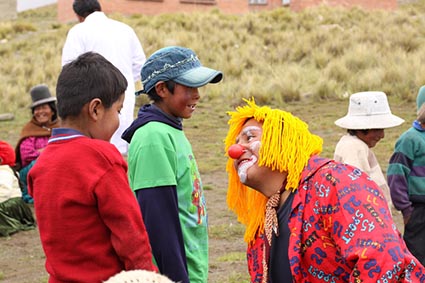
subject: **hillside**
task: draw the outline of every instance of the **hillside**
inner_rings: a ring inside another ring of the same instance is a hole
[[[242,98],[255,97],[258,104],[278,107],[293,113],[309,124],[311,131],[324,138],[323,156],[332,157],[335,144],[346,131],[334,126],[334,121],[346,114],[349,94],[366,90],[380,90],[387,93],[393,113],[407,120],[402,126],[386,130],[386,136],[374,150],[385,171],[397,136],[409,127],[415,116],[415,98],[419,87],[425,83],[425,1],[403,5],[399,10],[392,12],[319,7],[296,13],[283,9],[240,16],[223,15],[217,10],[207,13],[152,16],[137,15],[126,17],[116,14],[110,16],[127,23],[135,29],[147,55],[166,45],[181,45],[194,49],[204,64],[223,71],[225,77],[223,82],[201,89],[201,101],[193,117],[184,121],[185,131],[192,144],[205,185],[210,215],[211,257],[210,282],[233,283],[247,282],[244,248],[242,240],[243,228],[226,208],[226,178],[223,140],[227,131],[227,112],[242,103]],[[47,83],[54,92],[57,77],[60,71],[61,51],[67,32],[72,25],[57,23],[55,4],[44,8],[20,13],[18,19],[0,23],[1,88],[0,113],[13,113],[14,120],[0,122],[0,138],[14,145],[24,124],[31,117],[29,89],[38,83]],[[43,267],[44,256],[39,244],[37,231],[21,232],[9,238],[0,238],[0,281],[30,283],[47,282]],[[139,105],[148,101],[143,95],[136,100]]]

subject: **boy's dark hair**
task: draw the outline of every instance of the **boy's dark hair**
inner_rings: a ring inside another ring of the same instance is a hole
[[[52,117],[52,121],[55,121],[58,117],[58,112],[56,104],[56,102],[52,101],[54,102],[50,102],[46,103],[51,109],[53,113]],[[33,116],[34,114],[34,112],[36,107],[35,107],[31,109],[32,113]]]
[[[124,93],[127,87],[127,81],[123,74],[111,63],[100,54],[92,52],[88,52],[81,55],[76,59],[68,64],[64,65],[58,79],[56,90],[58,113],[62,120],[70,116],[75,117],[79,115],[84,105],[93,99],[98,98],[101,100],[105,108],[110,108]]]
[[[147,94],[149,98],[155,102],[161,101],[162,99],[157,93],[155,87],[153,87]],[[174,81],[170,80],[164,82],[166,87],[170,92],[172,94],[174,94],[174,91],[176,83]]]
[[[74,0],[73,5],[73,9],[76,14],[81,17],[85,18],[92,13],[96,11],[101,11],[101,7],[99,2],[96,0]]]

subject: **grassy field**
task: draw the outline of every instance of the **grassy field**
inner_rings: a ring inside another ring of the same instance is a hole
[[[298,13],[283,9],[240,16],[224,15],[217,11],[189,15],[183,14],[170,14],[158,16],[135,15],[130,17],[115,14],[111,16],[127,23],[135,29],[147,55],[166,45],[181,45],[195,49],[204,65],[224,71],[225,79],[219,84],[201,88],[201,101],[193,117],[184,122],[185,131],[192,143],[205,185],[209,210],[211,259],[210,282],[248,282],[242,237],[243,229],[226,207],[226,178],[223,140],[227,131],[227,112],[242,103],[242,98],[255,97],[258,104],[278,107],[293,113],[308,123],[312,132],[324,138],[323,156],[332,157],[335,144],[346,131],[334,126],[334,121],[347,113],[349,95],[354,92],[368,90],[381,90],[387,93],[393,113],[407,120],[402,126],[386,130],[386,136],[374,150],[385,171],[397,137],[409,127],[415,116],[415,99],[418,88],[425,83],[425,0],[403,6],[395,12],[375,11],[368,12],[358,9],[345,10],[337,8],[319,7]],[[0,113],[13,113],[14,120],[0,122],[0,138],[15,145],[21,128],[30,117],[30,103],[29,88],[40,83],[47,83],[53,92],[60,69],[61,50],[68,30],[73,24],[61,24],[56,21],[55,5],[19,14],[18,19],[0,23],[1,88]],[[47,282],[43,264],[44,258],[35,230],[0,239],[0,282]],[[148,101],[141,96],[137,101],[139,105]]]

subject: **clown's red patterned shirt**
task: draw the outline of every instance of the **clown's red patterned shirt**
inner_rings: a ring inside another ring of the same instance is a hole
[[[425,269],[408,250],[389,213],[388,207],[381,190],[368,176],[357,168],[314,156],[313,156],[302,173],[300,185],[294,196],[289,223],[290,232],[288,254],[292,276],[294,282],[425,282]],[[262,275],[261,260],[262,256],[261,243],[263,237],[258,237],[255,245],[248,249],[248,261],[252,282],[261,282]],[[268,259],[271,261],[281,260],[282,256]],[[279,223],[281,232],[285,223]],[[273,241],[280,241],[279,237]]]

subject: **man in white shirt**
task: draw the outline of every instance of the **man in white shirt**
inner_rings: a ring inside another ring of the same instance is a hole
[[[129,26],[123,23],[109,18],[101,11],[101,7],[98,0],[74,0],[73,5],[73,9],[80,23],[77,24],[69,30],[62,52],[62,66],[78,57],[81,54],[90,51],[99,53],[107,59],[120,70],[127,79],[128,85],[125,95],[124,106],[120,113],[120,126],[114,134],[110,141],[118,148],[122,155],[127,155],[128,145],[121,137],[122,132],[131,124],[134,118],[135,94],[135,82],[140,80],[140,70],[146,59],[142,46],[134,30]]]

